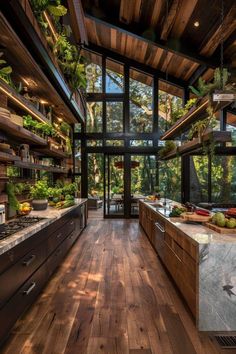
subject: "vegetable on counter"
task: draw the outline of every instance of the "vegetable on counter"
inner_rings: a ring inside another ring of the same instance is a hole
[[[186,208],[182,207],[174,206],[172,210],[169,215],[171,217],[179,217],[182,213],[186,212]]]

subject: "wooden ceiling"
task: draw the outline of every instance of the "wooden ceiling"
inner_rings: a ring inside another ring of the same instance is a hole
[[[85,23],[89,44],[101,47],[143,64],[157,70],[188,83],[192,83],[201,75],[208,79],[212,79],[213,69],[220,64],[220,44],[222,37],[224,40],[224,61],[231,70],[236,68],[236,0],[224,0],[224,14],[223,31],[221,21],[221,0],[123,0],[82,0],[85,17]],[[194,26],[195,22],[199,22],[199,27]]]

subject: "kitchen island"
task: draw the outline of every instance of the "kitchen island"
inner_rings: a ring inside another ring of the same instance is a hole
[[[149,239],[174,281],[185,300],[194,317],[197,326],[200,331],[217,331],[221,332],[228,331],[236,331],[236,234],[220,234],[200,224],[187,224],[181,217],[173,218],[169,217],[170,210],[140,200],[140,209],[139,220]]]
[[[0,343],[4,341],[11,328],[19,317],[34,301],[49,279],[56,269],[60,264],[70,248],[77,239],[87,223],[87,199],[79,199],[75,205],[65,209],[57,210],[50,207],[43,211],[32,211],[29,217],[36,217],[41,219],[32,226],[27,227],[0,241],[0,323],[5,323],[0,328]]]

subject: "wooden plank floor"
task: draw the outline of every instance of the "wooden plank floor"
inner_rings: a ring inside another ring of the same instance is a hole
[[[139,225],[137,220],[104,220],[100,218],[96,219],[96,215],[93,211],[88,226],[63,263],[33,306],[17,323],[4,347],[0,353],[5,354],[97,354],[101,353],[118,354],[219,354],[220,352],[210,338],[204,335],[199,335],[189,314]]]

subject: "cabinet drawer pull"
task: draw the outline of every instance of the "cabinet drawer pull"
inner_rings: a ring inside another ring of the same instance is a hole
[[[37,255],[32,254],[29,258],[29,259],[23,262],[22,265],[27,267],[28,266],[35,260],[36,256]]]
[[[35,287],[36,285],[36,283],[34,282],[32,282],[29,288],[27,289],[29,290],[25,290],[23,293],[23,294],[28,296],[32,291]]]
[[[72,221],[71,220],[70,225],[73,225],[74,223],[74,221]]]
[[[59,233],[57,236],[58,240],[62,235],[62,233]]]

